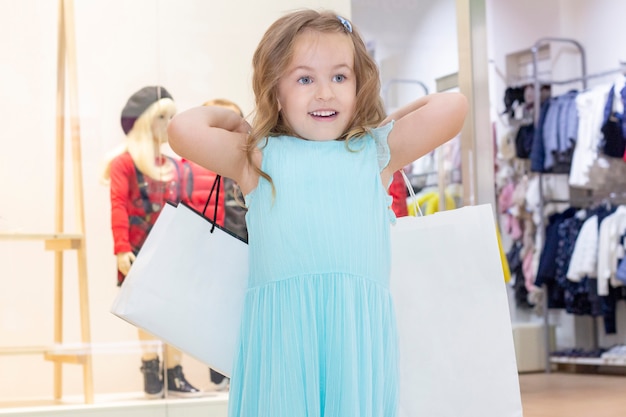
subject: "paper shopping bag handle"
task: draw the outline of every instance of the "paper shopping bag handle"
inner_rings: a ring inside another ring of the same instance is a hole
[[[405,184],[407,187],[413,204],[415,209],[415,214],[419,213],[419,216],[423,216],[423,214],[417,202],[417,198],[414,192],[413,186],[412,185],[410,181],[406,175],[403,169],[400,169],[400,171],[404,180]]]
[[[214,191],[216,195],[215,202],[215,206],[212,221],[212,227],[209,233],[213,233],[216,225],[217,214],[219,202],[219,191],[221,183],[221,175],[217,175],[214,181],[212,186],[206,203],[202,212],[203,216],[207,217],[206,216],[206,211],[211,200]]]

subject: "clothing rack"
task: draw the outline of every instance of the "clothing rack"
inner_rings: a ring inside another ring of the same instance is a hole
[[[580,208],[593,207],[602,204],[617,204],[619,205],[626,204],[626,192],[610,192],[606,194],[591,194],[587,196],[581,197],[576,197],[575,202],[580,204]],[[561,200],[551,200],[549,201],[557,203],[561,202],[566,203],[571,203],[574,201],[571,199],[567,201]]]
[[[441,176],[439,171],[429,171],[425,172],[406,174],[414,188],[414,189],[419,186],[415,183],[419,181],[419,179],[434,176]],[[455,175],[461,176],[461,170],[457,168],[454,168],[444,174],[444,175],[450,184],[454,183],[452,180]],[[431,186],[436,186],[439,184],[434,184],[428,185],[429,184],[420,187],[423,188]]]
[[[586,59],[586,53],[584,48],[581,43],[573,39],[556,37],[544,37],[537,40],[530,49],[532,54],[532,79],[534,86],[534,99],[535,107],[533,116],[535,129],[539,128],[539,121],[541,101],[541,85],[566,85],[574,83],[581,83],[583,89],[587,89],[589,80],[625,72],[624,67],[609,70],[590,74],[587,73]],[[539,52],[541,48],[554,42],[559,42],[573,45],[578,51],[581,63],[580,76],[563,80],[557,80],[541,78],[538,72],[539,62]],[[550,340],[551,334],[550,330],[548,304],[547,290],[547,286],[544,285],[544,297],[543,320],[545,339],[545,373],[551,373],[550,348]],[[543,213],[545,205],[551,203],[571,203],[572,199],[566,201],[560,200],[546,200],[543,193],[543,176],[540,171],[538,174],[539,188],[539,207],[540,213],[537,233],[541,233],[541,242],[545,245],[545,221]],[[594,337],[594,348],[598,347],[598,340],[597,323],[595,317],[592,317],[592,325]],[[590,189],[584,198],[592,201],[594,197]]]
[[[414,84],[420,86],[424,91],[424,95],[429,95],[429,90],[425,83],[421,81],[413,79],[392,78],[383,85],[382,92],[385,103],[389,103],[388,102],[389,97],[388,97],[391,86],[395,84]]]

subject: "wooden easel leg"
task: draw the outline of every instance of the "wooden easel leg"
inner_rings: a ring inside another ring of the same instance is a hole
[[[81,339],[88,352],[83,353],[80,361],[70,360],[70,363],[79,363],[83,365],[84,394],[86,403],[93,403],[94,398],[88,292],[84,215],[80,137],[80,121],[78,113],[78,99],[77,72],[73,0],[58,0],[58,62],[56,109],[56,153],[57,161],[56,178],[55,231],[60,234],[64,231],[65,131],[67,118],[65,116],[66,78],[69,92],[69,122],[71,131],[74,187],[74,195],[78,232],[83,235],[77,250],[79,303],[81,326]],[[63,251],[55,250],[55,280],[54,341],[58,344],[63,344]],[[57,358],[54,362],[54,397],[59,400],[62,396],[62,367],[67,358]]]
[[[69,119],[71,132],[75,212],[77,229],[83,236],[81,244],[77,251],[80,307],[81,331],[82,342],[89,351],[84,357],[83,367],[85,403],[93,403],[94,399],[90,325],[86,251],[84,206],[80,128],[80,122],[78,101],[77,60],[74,17],[74,0],[63,0],[64,6],[65,35],[70,118]]]
[[[63,0],[59,0],[57,62],[58,71],[57,76],[56,117],[56,151],[55,227],[55,231],[59,233],[64,231],[64,153],[65,143],[64,139],[65,121],[65,64],[66,60],[64,7]],[[54,310],[54,342],[60,344],[63,340],[63,253],[55,250],[54,259],[54,285],[55,289]],[[54,360],[54,398],[58,400],[62,397],[62,362]]]
[[[55,251],[54,256],[55,259],[54,274],[54,340],[55,344],[61,344],[63,340],[63,252],[59,251]],[[63,365],[61,361],[53,361],[54,371],[54,399],[58,400],[62,398]]]
[[[81,247],[77,250],[78,264],[78,285],[80,304],[81,334],[82,341],[89,353],[84,356],[83,369],[84,391],[85,403],[91,404],[94,400],[93,375],[91,348],[90,324],[87,271],[85,240],[82,240]]]

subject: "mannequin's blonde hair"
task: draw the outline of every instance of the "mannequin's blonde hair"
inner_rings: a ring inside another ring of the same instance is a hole
[[[203,103],[203,106],[217,106],[227,108],[232,110],[242,117],[245,116],[244,115],[241,109],[237,104],[230,100],[222,98],[212,99],[207,101]]]
[[[169,164],[156,164],[160,154],[160,143],[154,143],[159,139],[154,137],[152,126],[153,122],[157,117],[176,112],[176,107],[172,99],[168,98],[163,98],[151,104],[138,118],[126,136],[126,141],[107,155],[105,166],[102,178],[105,183],[110,182],[110,165],[112,160],[119,155],[128,152],[138,170],[143,174],[155,180],[162,181],[170,180],[174,174],[174,168]]]

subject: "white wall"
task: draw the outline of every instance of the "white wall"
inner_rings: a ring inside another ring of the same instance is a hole
[[[76,39],[78,55],[78,78],[92,341],[97,345],[94,360],[96,393],[135,391],[143,390],[138,351],[113,355],[102,352],[110,343],[136,342],[136,330],[108,312],[117,291],[115,258],[112,253],[108,188],[98,183],[103,156],[124,139],[120,124],[120,112],[129,96],[143,86],[160,84],[170,90],[180,110],[197,105],[210,98],[225,97],[238,102],[247,114],[252,110],[250,75],[252,53],[266,27],[281,14],[296,7],[291,0],[272,0],[227,2],[182,0],[110,0],[106,1],[75,1]],[[54,231],[54,201],[57,2],[46,0],[0,0],[0,8],[5,11],[0,17],[0,88],[2,99],[0,106],[4,128],[1,136],[0,179],[3,189],[0,198],[0,232],[16,231],[45,233]],[[0,241],[0,346],[48,345],[52,340],[53,259],[51,253],[44,251],[42,242]],[[39,397],[52,398],[52,366],[38,355],[25,356],[0,356],[0,400]],[[78,317],[75,254],[70,251],[66,256],[65,339],[71,343],[80,341]],[[74,232],[70,146],[68,142],[66,162],[66,232]],[[298,7],[330,8],[350,18],[351,6],[349,0],[306,0],[298,2]],[[189,380],[201,388],[208,383],[208,369],[187,357],[183,364]],[[65,394],[82,394],[81,367],[65,365]]]
[[[422,0],[418,1],[406,0],[389,1],[377,0],[353,0],[352,5],[353,19],[367,41],[375,43],[375,56],[380,66],[383,86],[392,78],[418,80],[425,83],[431,93],[436,89],[435,79],[458,71],[456,16],[455,0]],[[401,84],[400,89],[390,88],[386,105],[391,108],[402,105],[423,95],[424,91],[419,86],[410,84]]]

